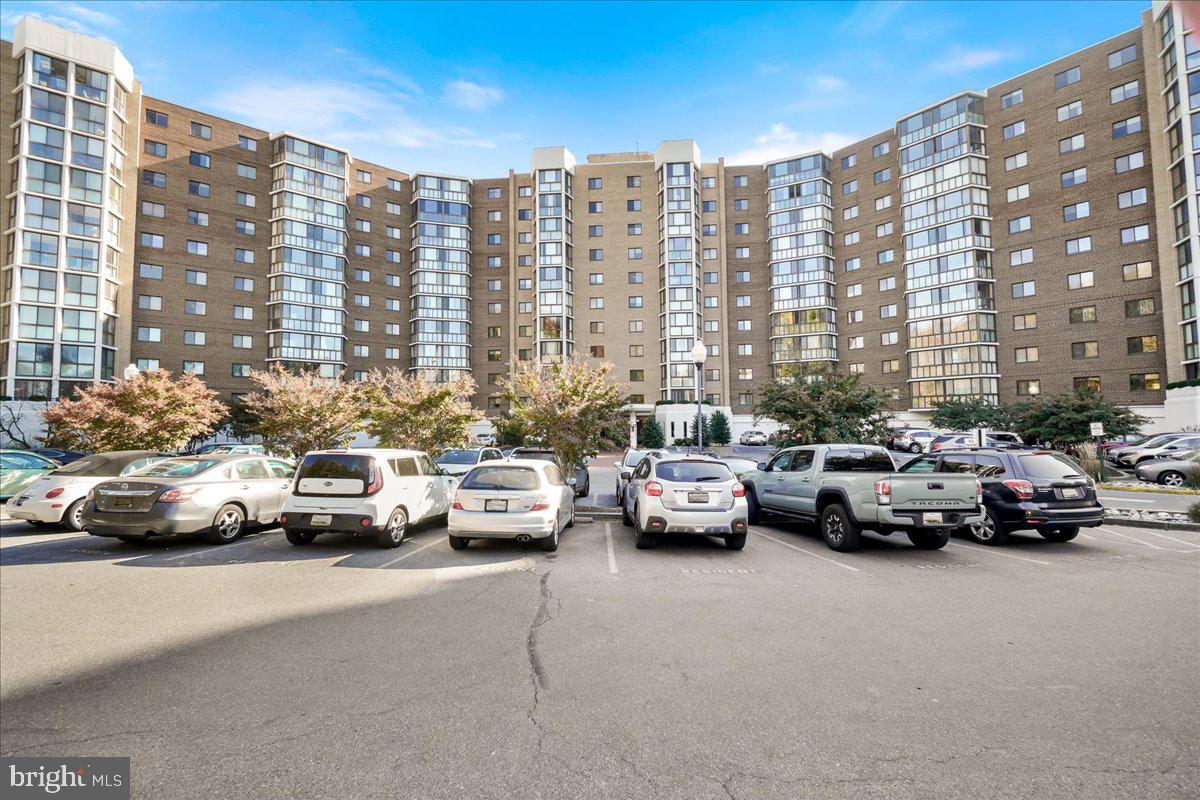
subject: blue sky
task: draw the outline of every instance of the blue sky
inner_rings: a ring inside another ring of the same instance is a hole
[[[273,130],[290,129],[346,147],[358,157],[410,172],[419,169],[486,177],[527,168],[532,147],[565,144],[582,160],[587,153],[653,148],[662,139],[695,138],[707,161],[724,155],[729,163],[755,162],[821,147],[830,149],[889,127],[901,115],[964,88],[983,88],[1136,26],[1149,2],[973,3],[869,2],[825,3],[416,3],[26,2],[6,0],[0,18],[5,39],[25,12],[113,41],[123,50],[150,95]]]

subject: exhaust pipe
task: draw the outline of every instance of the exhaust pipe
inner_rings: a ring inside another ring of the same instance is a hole
[[[516,538],[517,543],[526,543],[530,542],[532,537],[528,534],[519,534]]]

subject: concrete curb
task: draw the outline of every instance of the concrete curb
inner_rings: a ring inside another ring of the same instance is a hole
[[[1200,532],[1200,524],[1189,522],[1112,518],[1106,517],[1103,524],[1110,525],[1172,531],[1185,531]]]

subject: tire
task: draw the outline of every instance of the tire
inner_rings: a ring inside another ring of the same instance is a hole
[[[55,523],[38,520],[29,520],[28,522],[32,527],[39,528],[49,528],[54,526]]]
[[[638,530],[636,537],[636,542],[635,544],[637,549],[649,549],[653,548],[655,542],[653,533]]]
[[[849,552],[859,549],[861,540],[861,529],[853,522],[840,503],[832,503],[823,510],[821,517],[821,535],[828,547],[836,551],[843,552]]]
[[[61,526],[68,530],[76,532],[81,531],[83,527],[82,522],[82,514],[85,498],[81,498],[70,505],[63,514],[61,521]]]
[[[542,551],[549,552],[553,552],[558,549],[559,541],[559,532],[555,531],[552,535],[537,540]]]
[[[448,535],[448,540],[450,545],[453,550],[463,550],[467,548],[470,542],[469,538],[452,535]]]
[[[948,542],[950,537],[950,529],[923,530],[916,530],[908,532],[909,539],[916,548],[926,550],[935,550],[943,548]]]
[[[205,531],[204,538],[209,544],[219,545],[232,543],[242,535],[245,529],[245,514],[239,506],[232,504],[226,504],[220,508],[214,518],[212,525]]]
[[[622,514],[622,522],[625,527],[636,527],[633,519],[629,516],[627,506],[622,502],[621,506]]]
[[[916,454],[921,452],[921,445],[915,442],[908,446],[908,452]]]
[[[1044,529],[1039,531],[1043,538],[1051,542],[1061,543],[1073,540],[1079,533],[1079,525],[1073,525],[1071,526],[1065,526],[1053,529]]]
[[[1157,479],[1157,482],[1162,485],[1178,487],[1183,485],[1187,477],[1179,471],[1169,470],[1160,474]]]
[[[723,536],[726,547],[731,550],[740,550],[744,549],[747,536],[744,532],[743,534],[731,534]]]
[[[966,526],[967,533],[973,540],[981,544],[996,546],[1003,544],[1008,537],[1009,532],[1004,527],[999,519],[992,509],[985,507],[985,521],[979,524]]]
[[[408,524],[408,515],[404,509],[398,508],[393,512],[384,528],[376,534],[376,540],[379,546],[389,549],[400,547],[406,535]]]
[[[747,512],[747,523],[753,525],[759,523],[761,515],[760,510],[761,508],[758,502],[753,488],[747,487],[745,493],[748,511]]]
[[[316,534],[310,531],[290,530],[285,530],[285,536],[288,542],[298,546],[311,544],[316,539]]]

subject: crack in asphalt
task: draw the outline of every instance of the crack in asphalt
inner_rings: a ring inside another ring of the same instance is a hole
[[[555,603],[555,612],[561,607],[561,603],[550,590],[548,583],[552,569],[540,575],[540,603],[527,633],[527,651],[530,668],[530,679],[533,693],[532,704],[528,711],[529,720],[537,730],[539,754],[543,753],[546,729],[537,716],[542,691],[550,688],[549,676],[542,661],[538,644],[538,629],[553,618],[550,608],[551,600]]]

